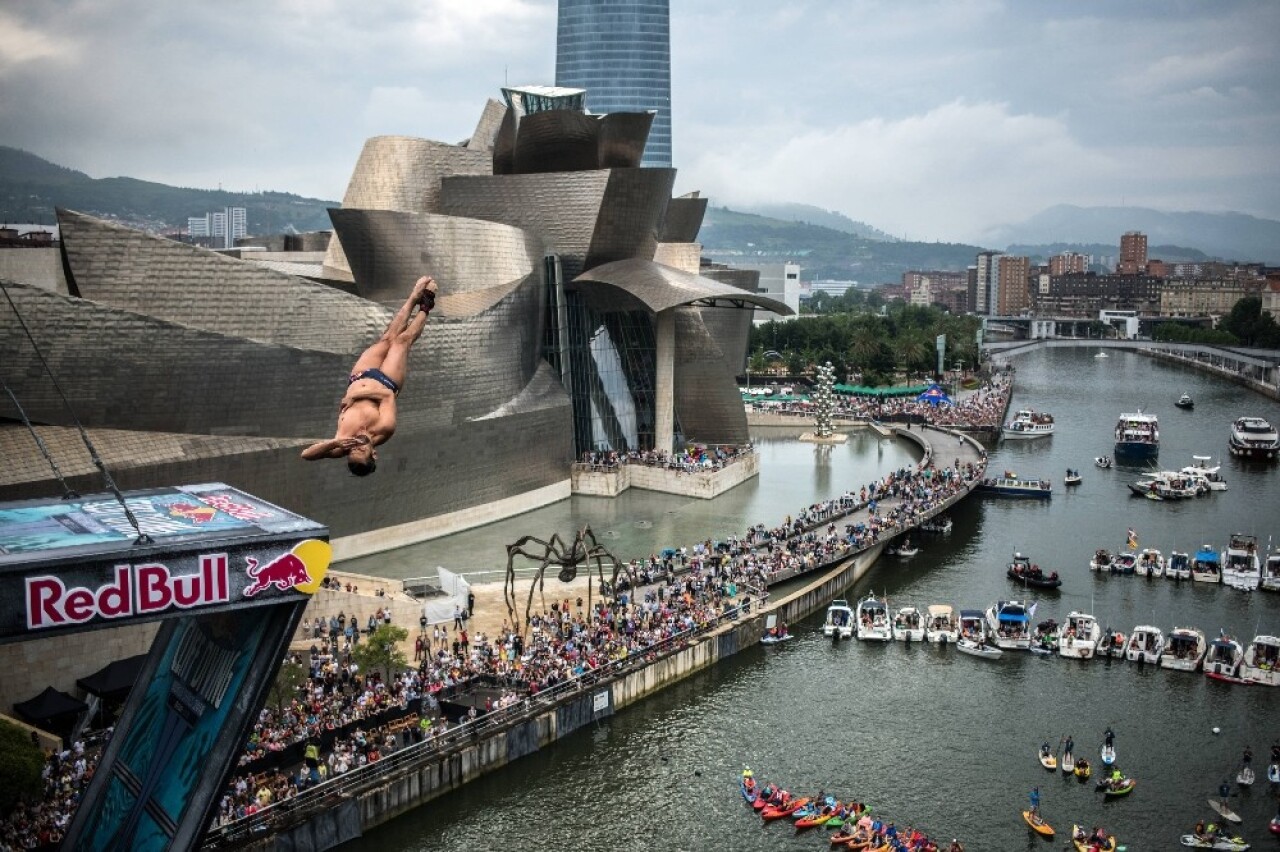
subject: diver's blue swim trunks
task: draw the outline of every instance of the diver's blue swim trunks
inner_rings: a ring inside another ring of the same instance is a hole
[[[395,394],[399,394],[400,388],[398,384],[377,368],[373,368],[362,371],[360,374],[351,374],[349,377],[349,384],[362,379],[371,379],[381,384],[390,390]]]

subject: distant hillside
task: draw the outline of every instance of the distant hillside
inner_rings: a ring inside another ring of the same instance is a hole
[[[707,255],[725,262],[779,262],[792,258],[804,266],[806,279],[856,280],[863,284],[899,283],[903,272],[912,269],[965,270],[981,247],[946,243],[890,242],[858,236],[836,229],[709,206],[699,238]]]
[[[833,229],[871,240],[884,241],[896,241],[896,238],[865,223],[851,219],[844,214],[836,211],[828,211],[812,205],[797,203],[776,203],[772,204],[759,204],[744,208],[744,212],[785,221],[805,223]]]
[[[325,208],[341,206],[335,202],[308,198],[281,192],[242,193],[173,187],[158,183],[122,177],[94,179],[81,172],[55,165],[33,154],[0,145],[0,222],[54,224],[54,207],[63,207],[118,221],[145,230],[156,231],[187,226],[187,218],[230,207],[246,207],[249,234],[268,234],[295,231],[329,230],[331,225]]]
[[[1006,250],[1009,254],[1029,257],[1034,262],[1045,262],[1050,256],[1067,252],[1072,252],[1094,256],[1095,258],[1110,257],[1114,260],[1119,254],[1118,242],[1114,244],[1090,243],[1060,243],[1037,245],[1011,244]],[[1182,246],[1166,245],[1148,245],[1148,257],[1168,262],[1203,262],[1213,259],[1202,251]]]
[[[1000,226],[990,233],[989,241],[997,245],[1029,244],[1034,245],[1063,240],[1117,246],[1123,232],[1136,230],[1145,233],[1151,246],[1191,246],[1190,251],[1202,252],[1210,258],[1280,264],[1280,221],[1259,218],[1238,213],[1167,212],[1135,207],[1082,207],[1058,204],[1018,224]],[[1169,260],[1161,251],[1149,247],[1149,256]]]

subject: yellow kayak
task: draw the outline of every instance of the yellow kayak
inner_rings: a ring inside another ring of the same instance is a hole
[[[1115,835],[1108,835],[1106,845],[1097,845],[1088,843],[1088,835],[1079,825],[1073,825],[1072,832],[1073,843],[1078,852],[1092,852],[1095,850],[1100,850],[1100,852],[1115,852],[1117,843]]]
[[[1043,836],[1048,837],[1053,837],[1055,833],[1053,828],[1039,816],[1035,815],[1029,810],[1024,810],[1022,813],[1023,818],[1032,829]]]

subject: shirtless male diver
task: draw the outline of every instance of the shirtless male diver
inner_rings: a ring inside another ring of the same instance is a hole
[[[352,368],[346,392],[340,404],[336,433],[333,438],[315,443],[302,451],[302,459],[309,460],[346,457],[349,470],[356,476],[367,476],[375,471],[377,458],[376,447],[389,439],[396,429],[396,398],[405,379],[409,351],[424,330],[429,312],[434,306],[438,286],[430,276],[423,276],[416,282],[408,299],[395,315],[381,338],[365,350]]]

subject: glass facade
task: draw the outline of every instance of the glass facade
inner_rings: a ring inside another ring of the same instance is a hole
[[[587,89],[587,108],[595,113],[655,111],[656,115],[642,161],[643,166],[671,167],[672,163],[671,126],[669,0],[559,0],[555,81],[557,86]]]
[[[656,353],[655,331],[652,317],[647,311],[616,311],[601,313],[589,307],[580,292],[565,292],[555,284],[553,258],[546,263],[548,293],[544,340],[544,357],[559,372],[572,401],[575,451],[576,455],[593,450],[648,450],[654,448]]]

